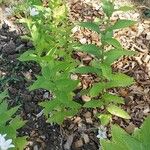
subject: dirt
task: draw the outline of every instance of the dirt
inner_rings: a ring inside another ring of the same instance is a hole
[[[35,75],[39,73],[40,69],[38,65],[33,62],[31,62],[27,63],[18,61],[17,58],[22,53],[32,47],[31,43],[29,41],[23,40],[21,39],[19,34],[15,31],[10,32],[9,27],[5,24],[2,25],[4,26],[0,30],[0,79],[1,77],[0,84],[0,90],[3,91],[4,89],[8,89],[10,97],[8,98],[9,106],[10,107],[22,104],[21,105],[19,113],[24,120],[28,120],[26,124],[23,128],[19,130],[19,135],[26,135],[30,137],[28,139],[29,143],[27,149],[30,147],[30,149],[36,149],[53,150],[61,150],[61,138],[60,127],[57,125],[51,125],[47,123],[46,124],[46,120],[43,115],[42,115],[38,117],[38,115],[42,110],[37,103],[43,100],[43,96],[46,91],[42,90],[38,90],[31,92],[28,91],[27,88],[32,82],[33,79],[35,79]]]

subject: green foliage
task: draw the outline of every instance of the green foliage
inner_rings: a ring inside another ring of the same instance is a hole
[[[128,134],[122,129],[118,126],[117,125],[113,125],[112,130],[112,139],[111,141],[107,140],[101,140],[102,148],[104,150],[135,150],[149,150],[150,145],[149,141],[150,135],[149,129],[150,123],[150,117],[146,118],[140,129],[135,129],[134,133],[131,135]]]
[[[106,110],[104,114],[101,114],[97,117],[100,118],[102,124],[105,125],[111,120],[111,115],[115,115],[122,118],[129,119],[130,119],[130,116],[120,107],[117,105],[124,104],[124,99],[116,95],[109,93],[108,90],[112,88],[126,87],[129,86],[134,83],[134,82],[133,78],[121,73],[117,73],[113,72],[111,66],[112,64],[123,56],[131,56],[135,54],[137,54],[133,51],[125,50],[119,42],[113,36],[113,34],[114,30],[121,29],[134,25],[137,22],[130,20],[118,20],[114,23],[111,23],[110,18],[112,15],[114,11],[124,11],[131,10],[131,7],[126,6],[120,7],[118,10],[114,9],[114,5],[113,1],[107,0],[102,0],[102,6],[103,10],[106,15],[104,19],[106,21],[100,21],[102,22],[106,22],[105,26],[105,30],[101,30],[99,27],[98,22],[97,23],[87,22],[83,22],[79,24],[80,26],[91,30],[98,33],[101,38],[101,42],[97,46],[92,44],[87,44],[75,47],[76,50],[88,53],[88,54],[93,56],[94,58],[91,63],[90,66],[86,67],[77,68],[75,72],[83,74],[86,73],[90,73],[87,71],[88,67],[91,73],[95,72],[94,73],[98,76],[99,81],[95,83],[92,87],[88,89],[89,93],[87,94],[91,96],[91,101],[88,102],[84,104],[84,107],[93,108],[104,106]],[[113,48],[109,50],[105,50],[105,47],[109,46],[110,44]],[[96,72],[95,70],[96,67]]]
[[[28,87],[29,90],[44,89],[52,93],[54,98],[50,101],[45,101],[39,104],[44,108],[44,112],[48,119],[47,121],[56,123],[61,124],[65,118],[75,115],[78,111],[80,109],[81,105],[73,100],[74,94],[73,92],[76,88],[79,82],[78,80],[72,80],[71,75],[72,71],[76,68],[77,65],[71,57],[72,49],[72,41],[70,37],[71,31],[71,26],[67,19],[67,8],[63,0],[54,0],[56,1],[51,0],[49,3],[49,7],[43,7],[41,4],[29,3],[29,6],[34,8],[38,11],[37,15],[33,16],[27,13],[26,15],[27,17],[20,20],[20,22],[25,24],[28,28],[30,33],[29,37],[25,36],[32,41],[34,45],[35,50],[30,50],[22,54],[18,59],[21,61],[34,61],[40,64],[41,68],[41,75],[38,75],[36,81],[32,85]]]
[[[86,90],[86,94],[90,96],[91,100],[83,105],[83,107],[90,108],[99,108],[103,105],[106,113],[99,116],[104,124],[108,123],[112,115],[116,115],[123,118],[130,119],[129,115],[117,105],[124,104],[124,102],[122,98],[107,91],[112,88],[124,87],[129,86],[134,83],[133,78],[121,73],[116,73],[112,71],[111,65],[123,56],[131,56],[135,54],[135,52],[123,49],[121,45],[113,36],[114,30],[132,26],[136,22],[129,20],[118,20],[114,23],[111,23],[110,18],[115,10],[117,11],[114,7],[113,1],[107,0],[102,0],[103,5],[102,6],[103,10],[106,15],[104,16],[103,21],[98,22],[82,22],[78,24],[82,27],[86,28],[98,34],[101,40],[101,41],[98,45],[90,44],[79,45],[72,44],[71,33],[71,26],[67,18],[67,8],[64,0],[53,0],[49,1],[49,7],[43,7],[40,2],[38,2],[33,0],[26,3],[26,9],[30,7],[30,11],[26,11],[25,16],[27,17],[20,20],[21,23],[25,24],[28,29],[30,34],[24,38],[26,38],[32,41],[34,45],[34,49],[28,51],[22,54],[18,59],[21,61],[34,61],[40,64],[41,68],[41,73],[36,77],[36,81],[27,89],[31,90],[35,90],[40,88],[47,90],[53,94],[53,99],[49,101],[47,100],[39,104],[44,108],[44,112],[48,119],[48,122],[62,123],[65,118],[75,115],[82,106],[78,103],[73,100],[75,94],[74,91],[77,87],[79,82],[80,81],[71,79],[71,74],[94,74],[98,80],[93,85],[93,86]],[[80,66],[72,57],[73,47],[75,51],[84,52],[92,56],[92,60],[89,66],[85,66],[79,67]],[[129,7],[125,6],[118,9],[118,11],[123,11],[129,10]],[[105,22],[105,30],[101,30],[99,27],[100,23]],[[110,45],[112,46],[112,50],[105,50],[105,46],[106,47]]]
[[[7,91],[3,91],[5,92],[0,93],[0,134],[7,134],[7,137],[13,140],[12,141],[12,142],[15,146],[14,150],[22,150],[25,146],[27,142],[26,141],[26,137],[18,137],[17,134],[18,134],[17,130],[24,126],[25,122],[25,121],[22,120],[19,116],[15,116],[16,111],[18,110],[19,106],[9,109],[8,110],[8,105],[5,99],[7,97],[8,97]]]

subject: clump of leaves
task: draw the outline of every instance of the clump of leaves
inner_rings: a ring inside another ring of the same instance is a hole
[[[113,34],[115,30],[121,29],[132,26],[137,22],[130,20],[119,19],[114,23],[112,23],[110,19],[114,11],[126,11],[132,9],[132,8],[125,6],[118,9],[114,9],[114,3],[109,0],[102,0],[102,7],[105,14],[105,17],[101,23],[95,22],[81,22],[79,25],[90,30],[97,33],[101,39],[101,40],[98,44],[99,46],[92,44],[87,44],[74,46],[75,50],[80,51],[87,53],[93,57],[94,58],[90,64],[90,66],[85,66],[79,67],[74,70],[74,73],[78,73],[83,74],[88,73],[92,73],[96,74],[100,82],[96,82],[91,88],[87,89],[87,94],[91,99],[91,101],[84,103],[84,107],[90,108],[94,108],[104,106],[106,110],[105,113],[98,116],[100,119],[102,124],[105,125],[108,123],[111,118],[111,115],[115,115],[122,118],[129,119],[130,119],[130,116],[121,108],[118,106],[124,104],[124,102],[123,98],[108,92],[108,89],[114,88],[125,87],[129,86],[134,83],[134,79],[122,73],[117,73],[112,71],[111,65],[121,57],[125,55],[126,56],[131,56],[137,53],[133,52],[135,51],[130,51],[123,48],[119,42],[119,41],[114,38]],[[105,25],[105,29],[100,29],[101,24]],[[113,47],[109,50],[105,49],[109,46]]]
[[[13,139],[12,140],[13,145],[15,145],[15,147],[11,149],[17,150],[21,150],[24,149],[25,146],[27,142],[26,141],[26,137],[18,137],[18,133],[17,130],[24,126],[25,122],[25,121],[22,120],[19,116],[15,116],[16,111],[18,110],[19,106],[11,108],[12,109],[8,109],[8,105],[5,99],[7,97],[8,97],[7,91],[3,91],[5,92],[0,93],[0,134],[6,134],[9,139]]]
[[[49,2],[49,7],[44,7],[40,5],[33,5],[37,12],[35,16],[29,15],[25,18],[21,19],[21,22],[25,23],[30,31],[30,36],[27,37],[33,42],[35,48],[34,50],[30,50],[22,54],[19,58],[19,60],[24,61],[35,61],[40,64],[41,68],[41,75],[37,76],[37,80],[29,88],[29,90],[33,90],[41,88],[41,89],[45,89],[53,93],[53,100],[43,102],[39,104],[44,108],[45,115],[48,117],[48,122],[52,122],[60,124],[64,121],[65,118],[75,115],[78,111],[81,106],[77,103],[72,100],[74,95],[73,91],[77,86],[79,82],[78,80],[71,80],[71,75],[70,70],[76,67],[76,63],[71,57],[72,50],[70,34],[71,34],[71,27],[67,19],[67,8],[65,3],[61,0],[53,0]]]
[[[101,140],[102,148],[104,150],[135,150],[149,150],[150,145],[149,141],[150,135],[149,129],[150,123],[150,117],[147,117],[144,122],[141,127],[142,128],[136,129],[132,135],[130,135],[123,130],[123,129],[116,125],[113,125],[112,128],[112,137],[111,141],[107,140]]]

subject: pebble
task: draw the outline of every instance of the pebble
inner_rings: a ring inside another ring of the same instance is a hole
[[[89,124],[93,124],[92,118],[90,117],[91,118],[86,118],[86,122]]]
[[[81,40],[80,38],[80,43],[82,44],[86,44],[87,41],[86,38],[82,38]]]
[[[83,141],[81,139],[75,142],[75,147],[78,148],[82,147],[83,145]]]
[[[150,40],[150,32],[148,32],[146,36],[146,40]]]
[[[86,134],[82,134],[82,136],[86,145],[88,143],[90,142],[89,136]]]

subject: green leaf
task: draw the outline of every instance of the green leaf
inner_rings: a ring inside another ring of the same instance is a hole
[[[88,102],[86,102],[83,106],[83,107],[90,108],[95,108],[100,107],[104,105],[103,101],[99,100],[92,100]]]
[[[13,128],[15,130],[19,129],[25,125],[26,121],[23,121],[21,117],[20,116],[16,116],[16,117],[12,119],[9,126]]]
[[[35,53],[35,51],[33,50],[29,50],[27,51],[22,54],[21,55],[18,59],[20,61],[37,61],[38,59],[37,55],[33,53]]]
[[[0,104],[4,98],[8,97],[8,91],[6,89],[4,92],[0,93]]]
[[[98,33],[100,33],[100,31],[99,27],[96,23],[92,22],[81,22],[79,25],[79,26],[89,29]]]
[[[133,51],[131,51],[120,49],[113,49],[111,50],[104,53],[104,54],[106,58],[104,61],[106,63],[110,65],[113,63],[115,63],[113,62],[119,59],[119,58],[125,55],[127,56],[131,56],[137,53]]]
[[[30,91],[37,89],[41,89],[39,88],[44,89],[51,91],[51,90],[54,91],[56,87],[54,83],[45,79],[43,76],[38,76],[37,79],[32,85],[28,87],[29,91]]]
[[[123,98],[113,94],[107,93],[105,93],[102,97],[102,98],[105,102],[105,104],[108,104],[114,102],[112,103],[119,104],[125,104],[125,103]]]
[[[56,99],[52,100],[51,100],[39,103],[40,106],[44,107],[44,111],[45,115],[47,115],[53,111],[54,110],[58,108],[59,105],[60,107],[60,102]]]
[[[111,81],[109,82],[107,87],[109,88],[110,87],[124,87],[129,86],[134,83],[134,79],[133,78],[126,75],[122,73],[115,73],[115,74],[111,76]]]
[[[110,114],[102,114],[97,117],[100,119],[101,125],[105,126],[106,125],[111,121],[112,117]]]
[[[77,86],[79,82],[78,80],[74,80],[63,78],[61,79],[59,79],[55,81],[55,84],[57,88],[57,90],[62,91],[64,92],[62,93],[66,92],[70,92],[74,90]]]
[[[112,141],[118,144],[119,145],[124,145],[124,148],[125,146],[127,150],[135,150],[133,149],[140,150],[145,150],[143,149],[142,148],[142,143],[131,136],[124,131],[123,129],[116,125],[113,125],[112,128]]]
[[[150,135],[150,129],[149,131],[150,123],[150,117],[147,117],[143,123],[140,129],[136,131],[135,132],[133,136],[137,139],[142,142],[143,145],[145,145],[145,149],[148,150],[150,146],[150,141],[149,143]]]
[[[117,11],[124,11],[122,12],[131,11],[135,9],[135,7],[133,6],[123,6],[117,9],[114,10]]]
[[[100,141],[102,146],[102,150],[128,150],[130,149],[125,149],[127,148],[122,145],[116,144],[118,143],[111,142],[107,140],[102,140]]]
[[[98,68],[96,68],[92,66],[81,66],[83,67],[79,67],[72,70],[73,74],[74,73],[86,74],[91,73],[100,74],[101,72],[102,71]]]
[[[97,83],[93,85],[93,86],[90,90],[90,96],[94,97],[98,95],[100,93],[105,89],[106,89],[106,83],[102,82],[101,83]]]
[[[74,116],[77,112],[77,110],[75,110],[71,109],[71,110],[62,111],[58,111],[54,113],[53,114],[50,118],[48,118],[47,122],[54,123],[62,124],[64,120],[68,117],[70,117]]]
[[[105,41],[106,42],[110,45],[111,45],[116,48],[121,48],[122,50],[122,47],[120,43],[114,38],[109,38],[105,39]]]
[[[28,136],[23,136],[25,137],[17,137],[15,140],[15,146],[17,149],[18,150],[22,150],[26,147],[27,143],[27,139],[26,141],[27,137]]]
[[[104,12],[107,16],[108,17],[110,18],[112,14],[114,11],[114,5],[111,1],[110,3],[110,0],[102,0],[102,8]]]
[[[107,79],[110,80],[112,75],[112,69],[110,65],[103,63],[102,64],[101,62],[100,67],[102,71],[102,75]]]
[[[132,26],[137,22],[132,20],[128,20],[124,19],[125,20],[121,19],[123,20],[118,20],[114,25],[109,28],[109,30],[113,30],[120,29]]]
[[[85,45],[75,46],[74,49],[84,52],[91,54],[98,58],[102,57],[101,56],[101,49],[97,46],[93,44],[83,44]]]
[[[131,119],[131,118],[128,114],[127,112],[126,112],[122,109],[112,104],[107,107],[107,111],[113,115],[126,119]]]

